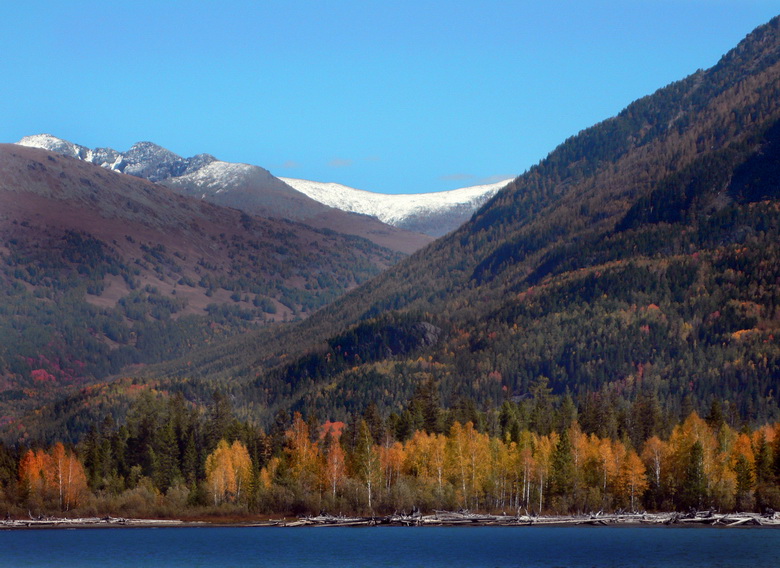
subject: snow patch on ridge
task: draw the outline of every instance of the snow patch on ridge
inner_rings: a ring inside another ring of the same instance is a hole
[[[204,190],[208,193],[219,193],[228,188],[234,187],[245,182],[249,178],[265,171],[258,167],[240,163],[233,163],[216,160],[200,168],[191,173],[176,178],[176,181],[195,184],[199,189]]]
[[[48,150],[60,154],[81,159],[87,159],[87,155],[91,156],[92,152],[88,148],[60,139],[49,134],[39,134],[37,135],[27,136],[22,139],[16,144],[24,146]]]
[[[511,178],[496,183],[466,187],[448,191],[416,194],[383,194],[357,189],[331,182],[321,182],[281,177],[280,179],[295,189],[324,204],[344,210],[374,216],[386,223],[394,225],[403,224],[408,218],[445,213],[455,209],[464,209],[475,210],[511,181]]]

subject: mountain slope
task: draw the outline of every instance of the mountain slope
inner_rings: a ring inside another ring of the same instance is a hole
[[[518,421],[541,420],[548,387],[555,398],[571,392],[584,430],[616,438],[646,419],[646,434],[662,427],[659,409],[668,416],[684,416],[693,408],[703,413],[713,401],[722,401],[733,421],[762,423],[780,418],[776,394],[780,388],[780,209],[777,179],[780,161],[780,18],[754,31],[713,68],[692,75],[628,106],[616,116],[570,138],[486,203],[467,224],[391,268],[298,325],[250,333],[146,371],[143,375],[163,388],[182,390],[194,400],[206,398],[216,384],[230,393],[243,416],[269,424],[278,409],[300,409],[336,420],[373,403],[402,415],[407,399],[424,384],[434,384],[445,405],[498,405],[507,400],[529,401]],[[83,409],[83,401],[74,399],[64,407],[75,413]]]
[[[162,184],[180,193],[223,206],[232,207],[253,215],[302,221],[311,226],[366,238],[378,245],[408,254],[430,242],[431,238],[421,234],[393,227],[365,215],[354,215],[323,204],[294,189],[259,166],[220,161],[208,154],[200,154],[190,158],[184,158],[151,142],[137,142],[125,153],[103,148],[93,150],[46,134],[27,136],[19,141],[19,145],[44,149],[90,162],[102,167]]]
[[[85,161],[17,145],[0,145],[0,423],[20,410],[57,397],[65,387],[93,382],[128,365],[165,361],[223,337],[306,315],[400,260],[400,255],[365,240],[288,221],[261,218],[189,198],[141,179],[108,171]]]
[[[264,405],[308,404],[335,415],[375,399],[393,409],[414,389],[412,377],[425,369],[413,362],[421,353],[433,363],[427,372],[438,380],[443,398],[451,403],[457,392],[495,403],[508,393],[523,396],[537,377],[546,376],[557,393],[568,388],[584,401],[590,393],[624,387],[634,397],[638,379],[648,382],[669,409],[679,409],[687,395],[703,406],[716,395],[733,401],[742,417],[774,416],[780,366],[776,337],[778,317],[777,196],[771,177],[776,159],[775,125],[780,117],[780,44],[777,18],[756,31],[716,65],[635,102],[616,116],[573,137],[488,202],[468,224],[387,271],[292,332],[300,341],[293,347],[278,338],[242,338],[243,345],[252,344],[256,359],[243,361],[252,370],[240,395]],[[390,349],[390,366],[379,355],[355,368],[321,365],[323,340],[335,347],[350,328],[396,326],[401,322],[427,321],[446,331],[434,346],[421,344],[408,354]],[[299,363],[277,369],[282,353],[286,359],[305,354]],[[209,377],[223,373],[217,358],[203,372]],[[739,389],[731,378],[720,381],[724,369],[746,384]],[[178,373],[173,366],[159,372]]]
[[[284,182],[321,203],[347,211],[374,216],[388,224],[417,232],[439,237],[451,232],[467,221],[476,209],[512,180],[508,179],[496,183],[466,187],[449,191],[418,194],[380,194],[356,189],[335,183],[326,183],[290,178],[279,178]]]

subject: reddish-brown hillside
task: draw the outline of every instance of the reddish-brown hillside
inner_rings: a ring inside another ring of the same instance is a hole
[[[161,361],[221,337],[282,320],[303,317],[397,261],[401,255],[364,239],[289,221],[260,218],[178,194],[162,186],[135,177],[106,170],[89,163],[42,150],[12,145],[0,145],[0,412],[5,406],[7,420],[12,410],[52,397],[59,386],[88,382],[114,372],[127,365]]]

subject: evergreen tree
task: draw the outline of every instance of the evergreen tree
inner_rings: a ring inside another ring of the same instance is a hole
[[[763,484],[771,482],[773,477],[772,472],[772,463],[771,458],[770,447],[762,430],[758,435],[754,450],[755,460],[755,476],[757,485]]]
[[[697,440],[692,446],[687,461],[682,481],[680,487],[678,504],[684,508],[691,508],[700,509],[704,506],[707,496],[707,478],[705,474],[704,463],[704,450],[701,442]]]
[[[175,435],[172,421],[169,419],[158,433],[158,435],[155,440],[155,451],[154,470],[152,473],[152,478],[157,488],[162,492],[167,491],[181,475],[179,466],[180,462],[179,449]]]
[[[552,389],[548,386],[549,380],[546,376],[539,376],[534,382],[529,391],[532,397],[533,403],[531,414],[531,423],[532,429],[542,435],[546,435],[553,431],[553,414],[554,410],[552,402]]]
[[[735,504],[738,511],[743,511],[752,510],[754,504],[752,496],[753,476],[752,468],[746,457],[742,454],[738,454],[734,467],[736,478]]]
[[[375,402],[371,401],[367,407],[363,415],[363,418],[366,422],[368,426],[375,444],[382,444],[385,440],[385,424],[378,407]]]
[[[556,428],[559,431],[564,431],[571,427],[577,420],[577,408],[574,402],[568,387],[563,397],[558,413],[558,418]]]
[[[573,492],[575,475],[572,451],[572,445],[568,429],[564,429],[561,433],[552,457],[552,470],[550,474],[551,490],[552,494],[562,496],[569,495]]]
[[[232,405],[228,397],[223,394],[220,390],[215,390],[212,395],[212,402],[209,411],[209,419],[206,432],[206,440],[207,446],[211,451],[215,448],[220,440],[224,439],[229,440],[233,439],[231,429],[234,423],[234,418]]]
[[[505,400],[502,404],[499,414],[499,422],[501,438],[512,442],[519,442],[522,429],[518,415],[517,405],[510,401]]]

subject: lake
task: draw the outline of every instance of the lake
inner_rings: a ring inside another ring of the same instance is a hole
[[[288,528],[206,527],[201,528],[116,528],[9,530],[0,531],[0,565],[18,567],[156,567],[215,567],[224,566],[247,567],[465,567],[589,567],[685,567],[780,567],[780,529],[740,529],[653,527],[410,527],[334,528],[330,527]]]

